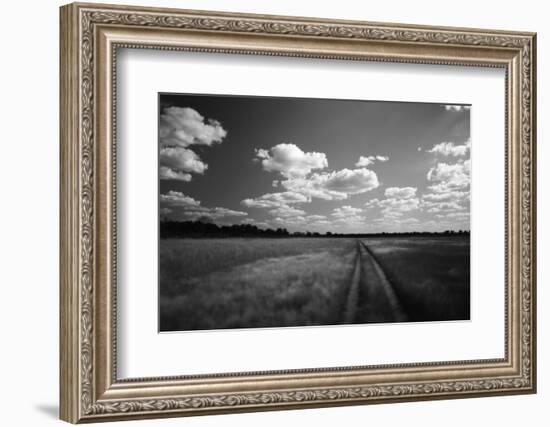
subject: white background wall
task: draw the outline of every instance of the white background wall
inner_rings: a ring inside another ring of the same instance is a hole
[[[1,328],[0,377],[1,425],[43,426],[61,424],[57,419],[58,385],[58,77],[58,6],[63,4],[56,0],[28,1],[6,2],[2,5],[0,88],[1,121],[0,132],[0,261],[0,322]],[[458,2],[390,0],[374,2],[351,0],[326,1],[286,0],[259,1],[245,0],[180,0],[146,1],[134,0],[132,4],[216,10],[424,24],[538,31],[538,126],[539,250],[538,291],[539,310],[538,331],[539,370],[539,393],[534,395],[292,411],[273,412],[152,421],[129,422],[123,425],[251,426],[363,424],[395,426],[402,422],[412,426],[479,426],[485,424],[508,426],[523,424],[536,426],[547,425],[550,379],[548,372],[550,341],[548,336],[550,296],[546,286],[550,270],[545,260],[550,256],[549,229],[550,195],[546,190],[550,177],[548,139],[549,128],[542,118],[550,116],[550,102],[546,76],[550,75],[550,34],[544,2],[534,0],[485,2],[468,0]]]

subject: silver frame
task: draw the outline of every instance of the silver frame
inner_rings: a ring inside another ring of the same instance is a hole
[[[61,419],[74,423],[82,422],[296,408],[527,393],[536,392],[535,248],[536,244],[535,124],[536,36],[530,33],[298,18],[76,3],[61,7],[61,38],[60,133],[61,137],[60,346]],[[116,374],[116,74],[116,53],[118,48],[185,50],[233,54],[274,55],[349,60],[499,67],[506,69],[506,174],[503,178],[506,186],[506,284],[505,355],[504,359],[260,372],[119,380]]]

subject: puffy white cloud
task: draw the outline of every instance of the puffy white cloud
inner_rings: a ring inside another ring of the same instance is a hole
[[[374,163],[374,156],[370,156],[366,157],[364,156],[360,156],[358,160],[355,165],[355,166],[360,167],[366,167]]]
[[[165,166],[161,166],[159,172],[160,179],[165,180],[176,180],[188,182],[190,181],[192,177],[191,174],[183,172],[179,172]]]
[[[261,161],[264,170],[278,172],[286,179],[273,181],[271,186],[276,187],[280,185],[288,191],[284,193],[273,193],[273,195],[266,195],[253,199],[245,199],[240,203],[249,207],[269,207],[292,203],[310,202],[313,197],[326,200],[342,200],[347,199],[349,195],[367,192],[379,186],[377,175],[372,171],[365,168],[351,169],[345,169],[329,172],[313,172],[317,169],[324,169],[329,165],[325,153],[305,152],[294,144],[278,144],[269,150],[261,149],[256,149],[256,160]],[[277,200],[275,195],[288,193],[303,196],[296,200],[291,202]],[[383,156],[376,156],[381,162],[388,159]]]
[[[410,198],[415,196],[416,194],[417,188],[413,187],[390,187],[385,190],[385,196],[389,198]]]
[[[385,214],[400,214],[411,211],[419,209],[420,202],[418,198],[414,197],[412,198],[407,198],[403,199],[397,198],[389,198],[384,200],[379,203],[379,206],[382,207],[382,212]]]
[[[382,200],[377,199],[373,199],[364,204],[368,208],[372,208],[377,207],[381,209],[381,212],[385,218],[399,218],[405,213],[419,209],[420,205],[420,201],[418,197],[416,197],[417,188],[413,187],[388,187],[385,191],[386,198]]]
[[[430,169],[427,175],[428,180],[435,183],[428,187],[429,193],[422,195],[422,207],[426,212],[440,214],[447,213],[460,212],[468,209],[470,198],[470,160],[464,160],[454,164],[440,163]]]
[[[199,206],[201,202],[189,196],[187,196],[181,192],[171,190],[166,194],[160,194],[160,202],[169,205],[186,207]]]
[[[161,211],[168,208],[170,211],[165,210],[165,212],[174,218],[188,220],[195,220],[204,217],[215,220],[227,217],[241,217],[249,215],[245,212],[237,211],[221,207],[216,207],[212,208],[201,206],[201,202],[178,191],[169,191],[168,193],[160,195]]]
[[[278,225],[285,223],[291,222],[296,225],[298,222],[302,223],[306,220],[302,218],[307,214],[304,210],[289,206],[293,204],[307,202],[311,201],[305,195],[287,190],[286,192],[272,193],[265,194],[257,198],[245,199],[241,201],[241,205],[254,208],[265,208],[270,209],[268,213],[276,219],[273,220]]]
[[[331,215],[337,222],[349,225],[364,222],[365,218],[362,214],[363,213],[363,209],[353,207],[348,205],[345,205],[338,208],[335,208],[331,214]]]
[[[227,132],[218,121],[211,119],[206,120],[202,115],[192,108],[171,106],[164,108],[160,117],[159,132],[161,146],[169,146],[188,147],[192,145],[205,145],[209,146],[215,143],[220,143],[227,134]]]
[[[375,198],[370,200],[365,203],[365,207],[370,208],[378,207],[380,202],[381,201],[377,198]]]
[[[349,169],[324,173],[313,173],[309,177],[288,179],[280,183],[287,189],[294,192],[303,194],[311,198],[318,198],[326,200],[342,200],[347,199],[349,195],[365,193],[378,187],[379,183],[376,173],[365,168],[349,170]]]
[[[460,112],[470,110],[471,106],[467,105],[447,104],[449,105],[444,105],[445,110],[448,111]]]
[[[452,190],[446,191],[445,186],[437,185],[428,187],[431,190],[435,192],[431,193],[428,193],[422,196],[423,201],[435,202],[439,202],[455,200],[460,200],[469,198],[470,193],[467,191],[456,191]]]
[[[331,214],[333,217],[341,219],[351,217],[355,217],[362,213],[362,209],[353,207],[348,205],[344,205],[344,206],[337,208],[334,209],[332,214]]]
[[[288,205],[288,204],[309,202],[309,199],[304,194],[298,193],[290,191],[285,191],[287,192],[271,193],[265,194],[259,197],[255,198],[250,198],[242,200],[241,203],[242,205],[247,207],[262,208],[275,208]]]
[[[328,166],[328,162],[325,154],[317,152],[304,152],[296,144],[281,143],[268,150],[264,149],[256,149],[256,158],[261,161],[264,170],[271,172],[279,172],[285,177],[289,178],[296,177],[302,177],[307,175],[313,170],[318,169],[322,169]]]
[[[351,170],[349,169],[344,169],[324,174],[314,174],[316,180],[324,186],[327,190],[341,192],[349,194],[358,194],[367,192],[379,186],[378,178],[375,172],[364,168]]]
[[[455,219],[459,221],[463,221],[468,222],[470,219],[470,212],[451,212],[444,215],[448,218],[450,218]]]
[[[428,152],[430,153],[439,154],[445,156],[450,156],[457,157],[466,155],[469,151],[471,146],[471,141],[469,140],[462,145],[456,145],[452,142],[442,142],[433,146]]]
[[[389,156],[376,155],[378,156],[360,156],[358,161],[356,162],[355,166],[358,167],[364,167],[368,166],[372,164],[376,161],[385,162],[389,160]]]
[[[281,183],[284,188],[290,191],[304,195],[309,202],[313,198],[317,198],[327,200],[344,200],[349,196],[345,193],[337,191],[332,191],[326,188],[324,176],[320,176],[316,174],[314,176],[303,178],[295,178],[283,181]]]
[[[160,153],[160,178],[164,180],[171,180],[190,181],[193,174],[203,174],[208,167],[190,147],[194,145],[203,145],[210,146],[215,143],[221,143],[227,132],[216,120],[211,119],[207,120],[195,110],[187,107],[165,107],[161,115],[159,127]]]
[[[289,206],[283,206],[276,208],[269,211],[270,214],[275,217],[281,217],[286,218],[291,217],[302,216],[306,214],[307,213],[303,210],[299,209]]]
[[[212,218],[217,219],[225,217],[241,217],[249,215],[246,212],[238,211],[220,207],[213,208],[202,208],[206,210],[196,212],[198,213],[200,212],[202,216],[207,216]]]
[[[191,173],[202,174],[207,170],[208,166],[200,160],[199,156],[193,151],[187,148],[175,147],[165,147],[160,150],[160,163],[161,167],[166,167],[174,171]]]
[[[470,195],[469,189],[470,185],[470,160],[454,164],[438,163],[437,166],[431,169],[428,174],[428,179],[437,183],[428,187],[431,192],[422,196],[422,206],[428,213],[456,212],[466,209],[469,203]]]
[[[324,215],[307,215],[309,216],[305,217],[308,221],[313,222],[320,222],[320,221],[324,222],[328,222],[327,219],[328,218]]]
[[[470,160],[462,161],[455,164],[439,163],[430,169],[427,175],[428,180],[438,184],[442,184],[439,188],[454,189],[460,189],[468,187],[470,184]]]
[[[423,201],[422,206],[426,211],[430,213],[449,212],[453,212],[463,210],[467,207],[460,205],[457,201],[435,202],[429,202]]]

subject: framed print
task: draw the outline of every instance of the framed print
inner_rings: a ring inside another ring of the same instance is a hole
[[[536,392],[535,123],[535,33],[449,28],[74,3],[61,8],[61,217],[60,350],[61,418],[72,423],[279,409],[532,393]]]

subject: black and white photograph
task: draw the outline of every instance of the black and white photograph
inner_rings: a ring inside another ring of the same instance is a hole
[[[470,172],[471,158],[470,105],[389,101],[160,93],[158,98],[159,278],[159,332],[407,322],[470,320]]]

